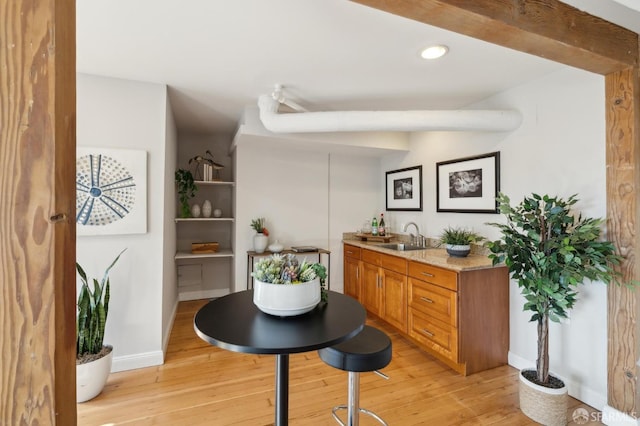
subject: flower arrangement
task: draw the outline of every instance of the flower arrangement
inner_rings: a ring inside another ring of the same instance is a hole
[[[251,221],[251,228],[253,228],[257,233],[261,233],[268,237],[269,234],[268,229],[264,226],[265,222],[265,218],[256,218]]]
[[[294,254],[289,253],[284,255],[276,254],[264,258],[257,262],[252,276],[257,280],[262,282],[276,284],[297,284],[311,281],[317,278],[320,280],[322,301],[326,301],[327,294],[326,293],[325,283],[327,275],[325,266],[320,263],[307,263],[306,258],[300,262]]]

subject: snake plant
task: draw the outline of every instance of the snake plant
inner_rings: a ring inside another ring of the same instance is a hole
[[[115,264],[126,249],[117,256],[105,271],[103,278],[99,283],[97,279],[93,278],[92,283],[93,290],[91,289],[85,272],[81,266],[76,262],[76,268],[81,280],[82,284],[78,297],[77,306],[78,313],[76,323],[76,334],[77,338],[76,347],[76,356],[78,359],[87,354],[98,354],[102,350],[105,328],[108,312],[110,293],[110,283],[108,275],[110,270]]]

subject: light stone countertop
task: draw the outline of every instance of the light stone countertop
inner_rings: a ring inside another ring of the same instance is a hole
[[[486,254],[478,253],[473,253],[463,258],[453,257],[447,254],[446,250],[443,248],[430,247],[422,250],[401,251],[380,247],[381,242],[366,242],[346,234],[343,236],[343,243],[349,244],[361,248],[368,249],[418,262],[440,267],[458,272],[468,270],[491,268],[494,267],[491,260]],[[392,239],[390,243],[402,241],[396,239]]]

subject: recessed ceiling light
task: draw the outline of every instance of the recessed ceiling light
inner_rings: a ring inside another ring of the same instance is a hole
[[[445,55],[449,50],[447,46],[443,45],[434,45],[426,48],[422,50],[420,54],[422,58],[427,59],[436,59],[441,57]]]

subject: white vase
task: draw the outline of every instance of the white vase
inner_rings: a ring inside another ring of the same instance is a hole
[[[203,217],[207,218],[211,217],[212,211],[212,205],[210,201],[209,200],[205,200],[203,203],[202,208],[202,213]]]
[[[269,245],[268,248],[272,253],[277,253],[281,252],[284,248],[285,247],[281,244],[280,244],[278,240],[276,240],[275,243]]]
[[[199,205],[197,204],[193,204],[191,208],[191,213],[193,218],[197,218],[200,216],[201,210]]]
[[[280,284],[264,283],[255,279],[253,299],[255,305],[262,311],[268,314],[279,316],[289,316],[300,315],[314,309],[321,299],[321,290],[319,277],[314,280],[302,283],[292,284]]]
[[[265,250],[268,244],[268,237],[266,236],[262,233],[258,233],[254,236],[253,243],[254,247],[254,251],[257,253],[264,253]]]
[[[217,218],[220,218],[222,215],[222,210],[218,208],[216,208],[213,212],[213,216]]]
[[[111,370],[113,353],[113,349],[109,354],[96,360],[83,364],[76,365],[76,398],[78,403],[87,401],[94,398],[101,393],[105,385]]]

